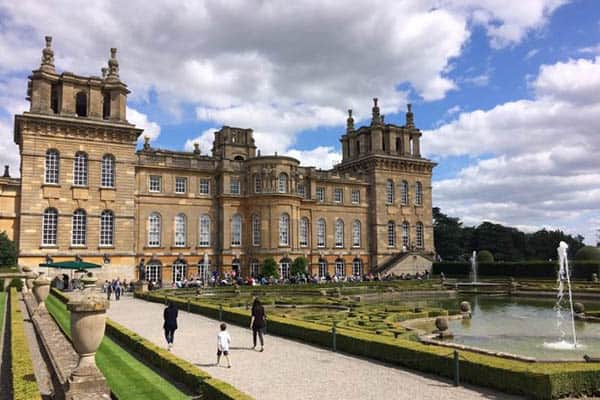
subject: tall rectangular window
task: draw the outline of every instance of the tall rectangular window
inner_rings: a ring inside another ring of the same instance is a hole
[[[304,184],[299,184],[298,187],[298,193],[301,197],[305,198],[306,197],[306,193],[305,186]]]
[[[342,203],[343,201],[343,189],[339,188],[336,188],[334,191],[334,202],[338,203]]]
[[[46,152],[45,167],[45,184],[59,184],[59,154],[57,150],[51,149]]]
[[[115,185],[115,159],[113,155],[108,154],[103,156],[102,160],[101,169],[101,186],[107,188],[113,188]]]
[[[205,195],[209,195],[210,193],[210,181],[209,179],[201,178],[199,184],[199,193]]]
[[[356,190],[354,190],[353,192],[352,190],[351,198],[352,204],[359,204],[360,202],[360,191]]]
[[[209,215],[203,215],[200,217],[199,238],[199,246],[206,247],[210,246],[210,237],[211,223]]]
[[[261,223],[260,216],[258,215],[253,215],[252,220],[252,240],[253,246],[260,246],[261,242]]]
[[[326,224],[324,219],[319,219],[317,222],[317,247],[325,247],[326,239]]]
[[[387,227],[387,235],[388,247],[395,247],[396,245],[396,239],[395,224],[393,221],[389,221]]]
[[[240,182],[239,178],[232,178],[230,182],[230,193],[233,194],[239,194],[241,193]]]
[[[408,249],[410,244],[410,237],[409,235],[410,227],[407,221],[402,224],[402,244],[404,248]]]
[[[175,217],[174,238],[174,245],[177,247],[186,247],[187,221],[187,217],[183,214],[179,214]]]
[[[149,191],[152,192],[161,192],[162,188],[162,181],[161,176],[151,175],[149,178]]]
[[[53,208],[49,208],[44,211],[43,217],[42,236],[42,246],[55,246],[57,243],[57,234],[58,214],[57,210]]]
[[[157,213],[152,213],[148,219],[148,238],[147,242],[149,247],[160,247],[161,241],[161,216]]]
[[[176,177],[175,184],[175,193],[180,194],[185,194],[187,191],[187,178],[183,177]]]
[[[360,247],[361,243],[361,224],[359,220],[355,220],[353,223],[352,228],[352,243],[353,247]]]
[[[88,186],[88,160],[87,155],[83,152],[77,152],[74,159],[73,170],[73,184],[77,186]]]
[[[79,209],[73,213],[72,220],[72,237],[71,244],[74,246],[86,246],[86,211]]]
[[[111,210],[106,210],[101,213],[100,222],[100,246],[113,246],[114,228],[114,215]]]
[[[302,247],[307,247],[308,245],[308,233],[309,227],[308,218],[304,217],[300,219],[299,230],[299,245]]]
[[[238,213],[232,217],[231,224],[231,245],[234,246],[241,246],[242,240],[242,222],[241,217]]]
[[[262,179],[260,174],[258,172],[256,175],[255,173],[254,179],[255,193],[261,193],[262,191]]]
[[[325,188],[323,187],[317,187],[316,192],[316,196],[318,201],[320,202],[324,202],[325,200]]]

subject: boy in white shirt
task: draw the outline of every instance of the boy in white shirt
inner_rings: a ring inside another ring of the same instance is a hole
[[[231,342],[231,338],[229,334],[226,330],[227,327],[225,323],[220,324],[220,331],[217,336],[217,366],[221,365],[220,364],[220,359],[222,354],[224,355],[227,361],[227,368],[231,368],[231,365],[229,357],[229,346]]]

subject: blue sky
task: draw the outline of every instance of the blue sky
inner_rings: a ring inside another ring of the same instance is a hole
[[[600,7],[595,0],[529,0],[508,4],[499,0],[312,1],[304,0],[284,5],[273,1],[240,1],[156,2],[151,9],[142,2],[83,4],[65,0],[43,3],[26,0],[18,3],[2,0],[0,4],[0,48],[5,56],[0,62],[0,157],[16,170],[18,154],[12,140],[12,115],[28,108],[23,98],[27,74],[38,66],[44,35],[53,35],[57,70],[97,75],[106,62],[110,47],[118,47],[121,77],[130,86],[129,119],[145,129],[154,146],[175,149],[189,149],[198,140],[204,153],[210,151],[213,130],[224,124],[253,128],[262,153],[278,152],[301,158],[303,163],[328,168],[339,158],[339,136],[343,132],[347,109],[352,107],[359,124],[368,122],[373,97],[378,97],[387,121],[403,124],[405,103],[412,102],[417,124],[424,132],[423,153],[440,163],[434,174],[434,205],[472,225],[487,220],[531,230],[547,227],[583,234],[589,243],[595,242],[595,230],[600,228],[600,162],[596,160],[600,144],[596,128],[600,109]]]

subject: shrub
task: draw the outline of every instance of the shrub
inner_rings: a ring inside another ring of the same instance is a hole
[[[12,387],[14,400],[33,400],[37,399],[41,400],[41,396],[34,373],[33,365],[25,332],[22,314],[18,304],[17,293],[15,289],[10,289],[10,334],[11,356]]]
[[[14,242],[8,238],[7,232],[0,232],[0,266],[14,266],[17,261],[17,255],[18,255],[16,246]]]
[[[600,248],[592,246],[585,246],[578,250],[575,256],[575,261],[600,261]]]
[[[494,259],[493,255],[490,251],[486,250],[481,250],[483,251],[478,252],[476,258],[477,262],[480,263],[493,263]]]
[[[262,275],[267,278],[272,276],[278,279],[279,275],[276,261],[272,258],[270,257],[266,259],[265,259],[262,266]]]
[[[18,292],[22,291],[23,285],[23,280],[20,278],[13,278],[10,283],[9,287],[14,287]]]
[[[291,266],[291,272],[290,270],[291,275],[305,274],[307,272],[307,268],[308,260],[303,256],[301,256],[296,258],[293,262]]]

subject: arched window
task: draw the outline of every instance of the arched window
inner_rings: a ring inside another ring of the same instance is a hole
[[[392,180],[387,180],[386,183],[386,204],[393,204],[394,200],[394,184]]]
[[[179,214],[175,216],[174,239],[174,245],[177,247],[186,247],[186,234],[187,228],[186,224],[187,220],[185,214]]]
[[[45,184],[59,184],[59,160],[60,160],[58,151],[54,149],[50,149],[46,152],[45,165]]]
[[[343,247],[344,245],[344,224],[343,220],[339,219],[337,219],[335,223],[335,247]]]
[[[320,218],[317,222],[317,247],[325,247],[326,241],[326,223],[324,219]]]
[[[280,260],[280,277],[283,279],[288,279],[289,277],[291,262],[292,261],[288,258],[284,258]]]
[[[146,263],[145,270],[145,279],[150,282],[160,282],[162,279],[161,268],[162,266],[159,260],[150,260],[147,265]]]
[[[325,259],[321,258],[320,258],[318,262],[318,274],[320,278],[322,278],[326,276],[328,272],[327,269],[327,263]]]
[[[72,235],[71,244],[74,246],[86,246],[86,236],[87,222],[86,213],[84,209],[78,209],[74,211],[72,218]]]
[[[105,93],[103,97],[103,119],[108,119],[110,118],[111,110],[111,98],[110,93]]]
[[[253,246],[260,246],[261,244],[261,220],[259,215],[255,214],[252,217],[252,240]]]
[[[210,273],[210,264],[211,266],[210,259],[207,257],[203,257],[198,263],[198,274],[202,280],[203,284],[205,284],[208,282]]]
[[[102,159],[101,170],[101,187],[113,188],[115,185],[115,160],[114,156],[110,154],[105,154]]]
[[[410,244],[410,238],[409,234],[410,228],[409,223],[405,221],[402,225],[402,244],[403,248],[408,249]]]
[[[416,247],[419,248],[423,248],[424,246],[423,228],[423,224],[420,222],[419,221],[416,225]]]
[[[252,259],[250,263],[250,275],[255,278],[259,277],[260,275],[260,264],[258,260],[256,259]]]
[[[338,276],[345,276],[345,264],[343,259],[339,258],[335,260],[335,274]]]
[[[361,222],[358,220],[354,220],[352,227],[352,246],[355,247],[360,247],[361,245]]]
[[[47,208],[44,212],[43,216],[42,237],[42,245],[47,246],[53,246],[57,245],[57,235],[58,213],[55,208]]]
[[[255,193],[261,193],[262,191],[262,180],[261,175],[257,173],[254,177],[254,181]]]
[[[161,218],[160,214],[156,213],[152,213],[148,218],[148,247],[160,247],[161,243]]]
[[[83,152],[77,152],[74,159],[73,174],[73,184],[79,186],[88,186],[88,161],[87,154]]]
[[[238,155],[234,157],[234,160],[237,161],[244,161],[244,157],[240,155]]]
[[[300,219],[299,228],[299,245],[303,247],[309,246],[308,245],[308,244],[309,221],[307,217],[303,217]]]
[[[178,259],[173,263],[172,268],[172,282],[181,282],[186,278],[187,274],[187,263],[182,259]]]
[[[279,176],[278,192],[281,193],[285,193],[287,192],[287,188],[288,180],[287,176],[285,173],[281,173]]]
[[[211,239],[210,241],[211,220],[208,215],[205,214],[200,216],[199,225],[199,246],[206,247],[210,246]]]
[[[242,240],[242,220],[240,215],[239,214],[235,214],[232,218],[231,223],[231,246],[241,246]]]
[[[353,264],[352,273],[354,276],[362,276],[363,274],[363,270],[362,261],[360,258],[356,258],[353,260]]]
[[[108,210],[104,210],[101,214],[100,219],[100,246],[113,246],[114,242],[114,215],[112,211]]]
[[[279,223],[279,245],[282,246],[289,246],[289,215],[285,213],[280,216]]]
[[[88,106],[87,101],[87,96],[85,92],[78,92],[76,96],[76,112],[77,116],[82,117],[86,117],[88,113],[87,110]]]
[[[395,222],[393,221],[389,221],[387,225],[387,237],[388,247],[395,247],[396,245],[396,241]]]
[[[419,205],[418,206],[422,205],[423,199],[422,186],[421,182],[416,182],[415,187],[415,205]]]
[[[401,186],[401,201],[402,205],[408,205],[409,200],[409,186],[407,181],[403,180]]]

